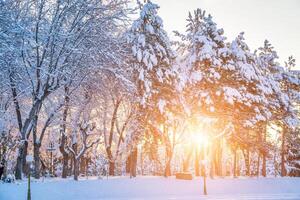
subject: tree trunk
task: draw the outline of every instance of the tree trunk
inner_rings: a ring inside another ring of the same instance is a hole
[[[37,122],[38,118],[36,115],[34,118],[32,132],[33,136],[34,156],[34,177],[37,179],[41,178],[40,177],[40,147],[41,145],[39,140],[38,142],[37,135]]]
[[[130,174],[131,164],[131,154],[127,157],[126,164],[126,173],[129,174]]]
[[[243,150],[244,159],[245,163],[246,171],[246,176],[250,176],[250,154],[249,149],[245,149],[247,150]]]
[[[78,158],[77,160],[74,156],[73,161],[74,175],[74,180],[78,181],[76,180],[78,180],[79,172],[79,167]]]
[[[263,155],[262,160],[262,176],[265,177],[266,177],[266,158],[265,153],[261,154]]]
[[[69,161],[68,161],[70,166],[68,166],[67,171],[68,176],[72,176],[74,167],[73,168],[74,163],[73,165],[74,161],[73,163],[73,158],[69,156]]]
[[[166,163],[165,169],[164,172],[164,176],[166,177],[171,176],[171,160],[168,160]]]
[[[172,153],[171,148],[170,146],[166,146],[166,164],[164,172],[164,176],[166,177],[171,176],[171,169]]]
[[[1,181],[1,177],[5,178],[7,174],[7,163],[6,156],[7,146],[3,145],[1,149],[0,150],[0,163],[1,161],[0,166],[0,179]]]
[[[215,169],[215,173],[217,176],[221,176],[223,175],[222,172],[222,139],[218,139],[217,141],[216,139],[216,146],[215,157],[214,161]]]
[[[260,173],[260,161],[261,151],[261,147],[260,147],[262,144],[262,136],[260,132],[258,130],[257,134],[258,138],[258,146],[259,144],[258,153],[257,167],[257,171],[256,174],[257,172],[257,177],[259,177]]]
[[[206,154],[205,156],[206,150],[204,146],[202,146],[199,155],[200,153],[200,176],[204,177],[205,167],[205,160]]]
[[[284,127],[282,131],[282,137],[281,152],[281,174],[282,178],[284,176],[286,176],[285,160],[285,147],[286,133],[287,129],[285,125],[284,126]]]
[[[143,149],[141,149],[140,156],[141,170],[141,174],[143,177],[144,173],[144,165],[143,164],[144,162]]]
[[[240,160],[239,155],[237,152],[236,158],[237,156],[236,161],[236,174],[239,178],[240,174],[240,170],[241,172],[240,168],[241,169],[239,162],[239,158]]]
[[[59,147],[61,153],[63,157],[62,164],[63,164],[62,169],[62,178],[66,178],[68,174],[68,162],[69,156],[65,149],[66,137],[63,133],[61,140],[61,143]]]
[[[85,174],[87,178],[89,174],[89,172],[88,174],[89,170],[90,159],[89,156],[86,160],[86,164],[84,165],[86,165],[86,169]]]
[[[26,161],[26,159],[28,152],[28,141],[26,140],[24,144],[24,148],[22,162],[22,166],[23,172],[25,175],[26,176],[27,176],[29,171],[29,167]]]
[[[22,173],[24,173],[26,175],[28,171],[28,169],[26,161],[27,151],[28,147],[28,143],[29,142],[25,141],[24,142],[19,148],[17,160],[15,171],[15,176],[16,180],[21,180],[22,178]]]
[[[246,147],[243,151],[244,158],[246,170],[246,176],[250,176],[250,153],[249,148],[247,145]],[[249,138],[249,132],[248,130],[246,134],[247,138]]]
[[[40,177],[40,162],[41,164],[40,157],[40,146],[42,146],[38,143],[34,143],[34,177],[37,179],[41,178]]]
[[[199,150],[196,146],[195,151],[195,176],[200,176],[200,168],[199,164],[200,160]]]
[[[115,174],[115,162],[113,161],[109,161],[109,174],[110,176],[114,176]]]
[[[74,180],[78,181],[76,180],[78,180],[79,170],[79,157],[78,159],[76,158],[77,152],[77,143],[74,143],[72,146],[73,152],[74,150],[73,161],[73,170]]]
[[[26,145],[23,144],[21,145],[20,146],[18,152],[16,167],[15,172],[15,177],[17,180],[21,180],[22,179],[23,163],[24,146]]]
[[[63,158],[62,178],[66,178],[68,174],[68,164],[69,156],[65,149],[66,143],[67,143],[66,128],[67,119],[69,108],[69,103],[70,99],[68,95],[69,91],[69,87],[67,86],[65,86],[64,90],[65,94],[64,105],[64,109],[63,113],[62,124],[60,125],[60,129],[61,139],[59,148]],[[70,172],[71,174],[71,171]]]
[[[258,155],[257,168],[257,177],[259,177],[259,176],[260,172],[259,174],[260,170],[260,153],[258,150]]]
[[[185,160],[184,158],[183,165],[183,172],[188,172],[189,170],[190,159],[191,159],[193,152],[193,146],[188,153],[188,155],[187,156]]]
[[[263,149],[262,156],[262,176],[265,177],[266,177],[266,151],[267,150]],[[266,125],[264,125],[263,132],[263,142],[266,143]]]
[[[215,175],[215,170],[216,166],[215,165],[216,153],[216,149],[215,144],[216,146],[215,142],[212,146],[211,148],[210,146],[211,151],[210,160],[209,165],[210,163],[210,169],[209,174],[211,179],[213,179]]]
[[[69,157],[67,153],[63,153],[63,158],[62,163],[63,161],[62,172],[62,178],[67,178],[68,172],[68,163]]]
[[[131,153],[130,164],[130,177],[136,177],[136,173],[137,161],[137,152],[138,154],[137,149],[137,147],[135,147]]]
[[[234,149],[234,160],[233,171],[233,175],[235,179],[237,176],[237,151],[238,150]]]
[[[106,151],[108,159],[109,165],[109,170],[108,168],[109,174],[110,176],[114,176],[115,175],[114,170],[115,172],[115,163],[113,159],[113,156],[111,151],[111,147],[109,145],[106,149]]]
[[[85,174],[86,172],[86,158],[82,156],[80,159],[80,172],[81,174]]]
[[[16,86],[14,80],[13,73],[10,73],[9,77],[10,81],[11,90],[12,92],[13,100],[15,107],[16,114],[18,123],[19,131],[21,133],[22,137],[22,141],[24,141],[24,143],[19,146],[17,160],[15,171],[15,177],[17,180],[21,180],[22,179],[23,165],[23,160],[24,156],[23,156],[25,148],[25,138],[25,134],[22,134],[22,129],[23,125],[22,120],[21,111],[19,103],[17,96],[18,96]]]
[[[202,164],[203,176],[203,182],[204,180],[203,184],[204,188],[203,186],[203,191],[204,195],[207,195],[207,190],[206,181],[207,173],[206,175],[207,164],[205,161],[203,165]],[[206,159],[207,155],[207,151],[205,147],[203,145],[203,157],[202,157],[204,161],[208,160]]]

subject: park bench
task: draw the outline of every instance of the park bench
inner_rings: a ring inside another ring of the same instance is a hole
[[[177,173],[175,174],[176,178],[177,179],[188,180],[192,180],[193,178],[192,174],[191,173],[183,172],[179,172],[181,173]]]

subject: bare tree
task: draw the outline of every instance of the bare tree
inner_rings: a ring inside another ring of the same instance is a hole
[[[78,180],[79,172],[79,162],[81,158],[89,148],[94,147],[92,146],[96,144],[101,140],[99,139],[95,140],[91,142],[88,142],[88,137],[91,135],[87,132],[93,131],[95,127],[89,124],[85,124],[83,123],[79,125],[79,129],[81,140],[81,149],[79,149],[79,145],[77,141],[78,140],[73,139],[72,146],[67,146],[68,149],[71,153],[73,161],[74,175],[74,180]]]

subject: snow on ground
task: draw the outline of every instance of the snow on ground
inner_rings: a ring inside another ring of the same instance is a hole
[[[44,181],[34,181],[31,186],[32,190],[32,200],[89,200],[112,199],[118,199],[122,200],[129,199],[164,200],[162,199],[179,200],[186,200],[207,199],[222,200],[226,199],[231,200],[239,199],[246,200],[276,200],[287,199],[300,200],[300,178],[239,178],[235,179],[231,178],[225,178],[207,179],[208,196],[203,196],[203,180],[198,178],[191,181],[183,180],[177,180],[173,177],[169,178],[159,177],[139,177],[132,179],[125,177],[116,177],[107,179],[97,179],[95,178],[83,179],[77,182],[70,179],[65,180],[59,179],[47,179]],[[27,184],[26,179],[24,181],[12,184],[0,184],[0,200],[26,200]]]

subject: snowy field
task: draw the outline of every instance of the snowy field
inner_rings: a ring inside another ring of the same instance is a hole
[[[34,181],[32,184],[32,200],[89,200],[112,199],[147,199],[151,200],[156,199],[161,200],[166,199],[175,200],[179,199],[183,200],[210,199],[221,200],[225,199],[232,200],[238,199],[265,200],[276,200],[287,199],[300,200],[300,178],[240,178],[236,179],[228,178],[224,178],[208,179],[207,185],[208,187],[208,196],[202,196],[202,179],[195,179],[191,181],[177,180],[174,178],[152,177],[140,177],[133,179],[126,177],[116,177],[112,178],[99,180],[95,178],[87,180],[83,179],[77,182],[70,179],[66,180],[56,179],[41,181]],[[14,184],[0,184],[0,200],[25,200],[26,196],[27,184],[25,180]]]

